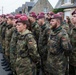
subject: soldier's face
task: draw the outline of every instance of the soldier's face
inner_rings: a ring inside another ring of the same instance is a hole
[[[72,17],[73,24],[74,23],[76,23],[76,15],[75,13]]]
[[[21,32],[26,29],[26,25],[25,25],[22,23],[18,22],[16,25],[17,31],[20,32]]]
[[[34,19],[33,17],[29,17],[29,19],[32,23]]]
[[[55,19],[51,19],[50,23],[52,27],[52,28],[56,28],[57,26],[57,20]]]
[[[38,19],[38,21],[37,21],[40,26],[42,25],[42,19]]]
[[[8,25],[12,24],[12,20],[8,18],[7,20],[7,24],[10,24]]]
[[[16,26],[16,21],[18,20],[14,19],[13,20],[13,26]]]

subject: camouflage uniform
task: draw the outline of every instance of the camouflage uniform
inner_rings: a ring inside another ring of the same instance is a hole
[[[68,34],[69,34],[70,29],[69,26],[69,25],[64,22],[63,21],[61,25],[63,29],[65,29]]]
[[[45,23],[45,24],[41,26],[40,32],[39,39],[38,43],[39,53],[41,57],[41,62],[43,72],[44,70],[44,66],[47,56],[47,44],[48,38],[47,40],[48,36],[49,25]]]
[[[48,40],[48,52],[47,61],[45,67],[46,71],[46,75],[65,75],[66,63],[66,59],[64,53],[64,51],[70,52],[69,51],[71,48],[70,40],[69,39],[67,33],[64,29],[61,28],[63,27],[59,27],[57,28],[51,32],[50,33]]]
[[[36,20],[32,25],[31,28],[33,34],[37,43],[37,46],[38,46],[38,42],[39,37],[40,27],[37,22]],[[37,68],[37,75],[40,73],[40,67],[37,66],[41,66],[39,65],[36,66]],[[39,51],[38,48],[39,47],[37,47],[38,52]],[[35,71],[35,68],[34,69]]]
[[[73,67],[74,65],[75,75],[76,75],[76,27],[74,25],[72,29],[71,28],[70,37],[73,48],[72,52],[70,56],[70,63]]]
[[[37,21],[33,23],[32,26],[32,32],[35,37],[35,38],[38,43],[39,36],[40,28],[37,22]]]
[[[3,21],[0,25],[0,44],[2,40],[1,33],[2,26],[4,22]]]
[[[15,69],[17,73],[17,75],[34,75],[32,73],[32,69],[33,67],[32,62],[36,64],[40,61],[39,58],[39,54],[37,52],[37,46],[36,41],[35,41],[33,36],[29,30],[27,30],[23,33],[17,33],[15,37],[15,33],[14,35],[13,33],[14,36],[11,37],[14,37],[11,41],[11,45],[12,49],[11,47],[10,52],[12,52],[14,57],[17,59],[14,61],[17,61],[13,64],[15,64]],[[15,40],[17,40],[13,43],[12,43],[14,39]]]
[[[17,39],[17,35],[18,33],[16,29],[15,29],[12,35],[10,43],[10,60],[11,68],[13,72],[14,75],[16,75],[15,72],[16,74],[15,68],[16,56],[15,52],[16,54],[16,47]]]
[[[5,35],[6,27],[7,23],[5,21],[2,25],[1,30],[1,38],[2,42],[1,40],[3,51],[5,54]]]
[[[15,29],[16,28],[12,26],[14,25],[8,25],[6,26],[5,37],[5,56],[6,54],[8,61],[10,58],[9,59],[10,52],[10,43],[13,32]]]

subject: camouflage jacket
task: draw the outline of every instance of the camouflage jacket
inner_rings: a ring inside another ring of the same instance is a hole
[[[39,52],[42,58],[46,59],[47,53],[47,46],[48,36],[48,32],[50,29],[49,30],[49,25],[45,23],[45,24],[41,26],[39,38],[38,44]]]
[[[50,33],[48,40],[48,49],[47,62],[46,67],[48,68],[46,68],[48,72],[55,73],[57,75],[59,75],[59,71],[63,71],[64,73],[66,63],[65,58],[64,51],[69,51],[71,48],[71,46],[69,38],[67,32],[63,29],[61,28],[63,27],[59,27],[55,29],[51,32]]]
[[[37,45],[33,35],[32,34],[29,30],[26,30],[22,33],[20,33],[16,31],[13,33],[10,45],[10,59],[11,65],[13,65],[15,70],[16,70],[17,75],[31,75],[32,73],[32,68],[34,63],[34,65],[37,64],[39,61],[40,63],[40,58],[38,53],[37,50]]]
[[[6,27],[7,23],[5,22],[3,22],[1,28],[0,32],[1,30],[1,36],[3,41],[5,39],[5,35]]]
[[[33,23],[32,26],[32,32],[35,37],[36,41],[38,42],[39,37],[40,27],[37,22],[37,21]]]
[[[0,43],[2,40],[1,32],[2,30],[2,26],[4,22],[3,21],[0,25]]]
[[[66,30],[67,33],[69,34],[70,29],[68,24],[67,24],[64,22],[62,22],[61,27]]]
[[[4,22],[1,27],[1,42],[3,50],[4,53],[5,51],[5,36],[6,26],[7,24],[8,23]]]
[[[16,34],[15,31],[12,36],[11,43],[10,43],[10,53],[13,54],[13,56],[15,56],[16,57],[16,63],[18,63],[20,61],[21,62],[21,60],[19,60],[25,58],[25,59],[31,60],[35,63],[39,62],[41,60],[39,59],[39,55],[37,51],[37,45],[33,35],[32,34],[29,30],[27,30],[22,34],[17,32]],[[30,61],[29,63],[31,63]],[[11,56],[11,55],[10,55]],[[11,58],[12,58],[12,57]]]
[[[70,37],[71,43],[73,47],[73,48],[72,52],[70,56],[70,61],[71,59],[70,64],[73,64],[71,65],[76,66],[76,27],[74,26],[71,30]]]
[[[14,25],[8,25],[6,26],[5,37],[5,54],[9,56],[10,52],[9,49],[10,51],[10,43],[12,36],[13,33],[16,28],[14,27],[12,26]]]

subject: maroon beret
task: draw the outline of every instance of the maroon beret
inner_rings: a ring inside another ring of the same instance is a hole
[[[54,12],[51,12],[49,13],[51,16],[55,14]]]
[[[33,12],[32,12],[28,15],[31,17],[37,18],[37,15]]]
[[[41,14],[37,16],[37,19],[46,18],[44,17],[46,16]]]
[[[62,16],[62,15],[65,13],[61,12],[56,13]]]
[[[12,19],[16,18],[14,16],[14,15],[11,14],[7,16],[7,18]]]
[[[28,14],[35,14],[35,12],[31,12]]]
[[[45,14],[44,12],[42,12],[38,14],[42,15],[46,15]]]
[[[16,23],[20,22],[23,23],[26,21],[28,21],[28,17],[26,16],[21,16],[21,17],[17,19]]]
[[[23,16],[28,16],[25,14],[20,14]]]
[[[47,16],[48,14],[52,16],[52,15],[56,14],[53,12],[49,12],[48,11]]]
[[[76,8],[72,13],[72,15],[76,14]]]
[[[51,19],[62,19],[61,15],[57,14],[53,14],[55,15],[52,15]]]
[[[21,17],[23,15],[20,14],[16,14],[15,17],[15,19],[17,19]]]

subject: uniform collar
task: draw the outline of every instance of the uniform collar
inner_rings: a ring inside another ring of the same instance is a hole
[[[35,21],[32,25],[33,28],[36,24],[38,22],[36,21]]]
[[[43,29],[47,28],[46,27],[46,23],[45,23],[40,27]]]
[[[54,29],[53,30],[54,33],[58,33],[62,28],[60,25],[58,28]]]
[[[20,31],[19,34],[24,35],[25,35],[30,32],[31,33],[27,28],[25,31],[21,33]]]

